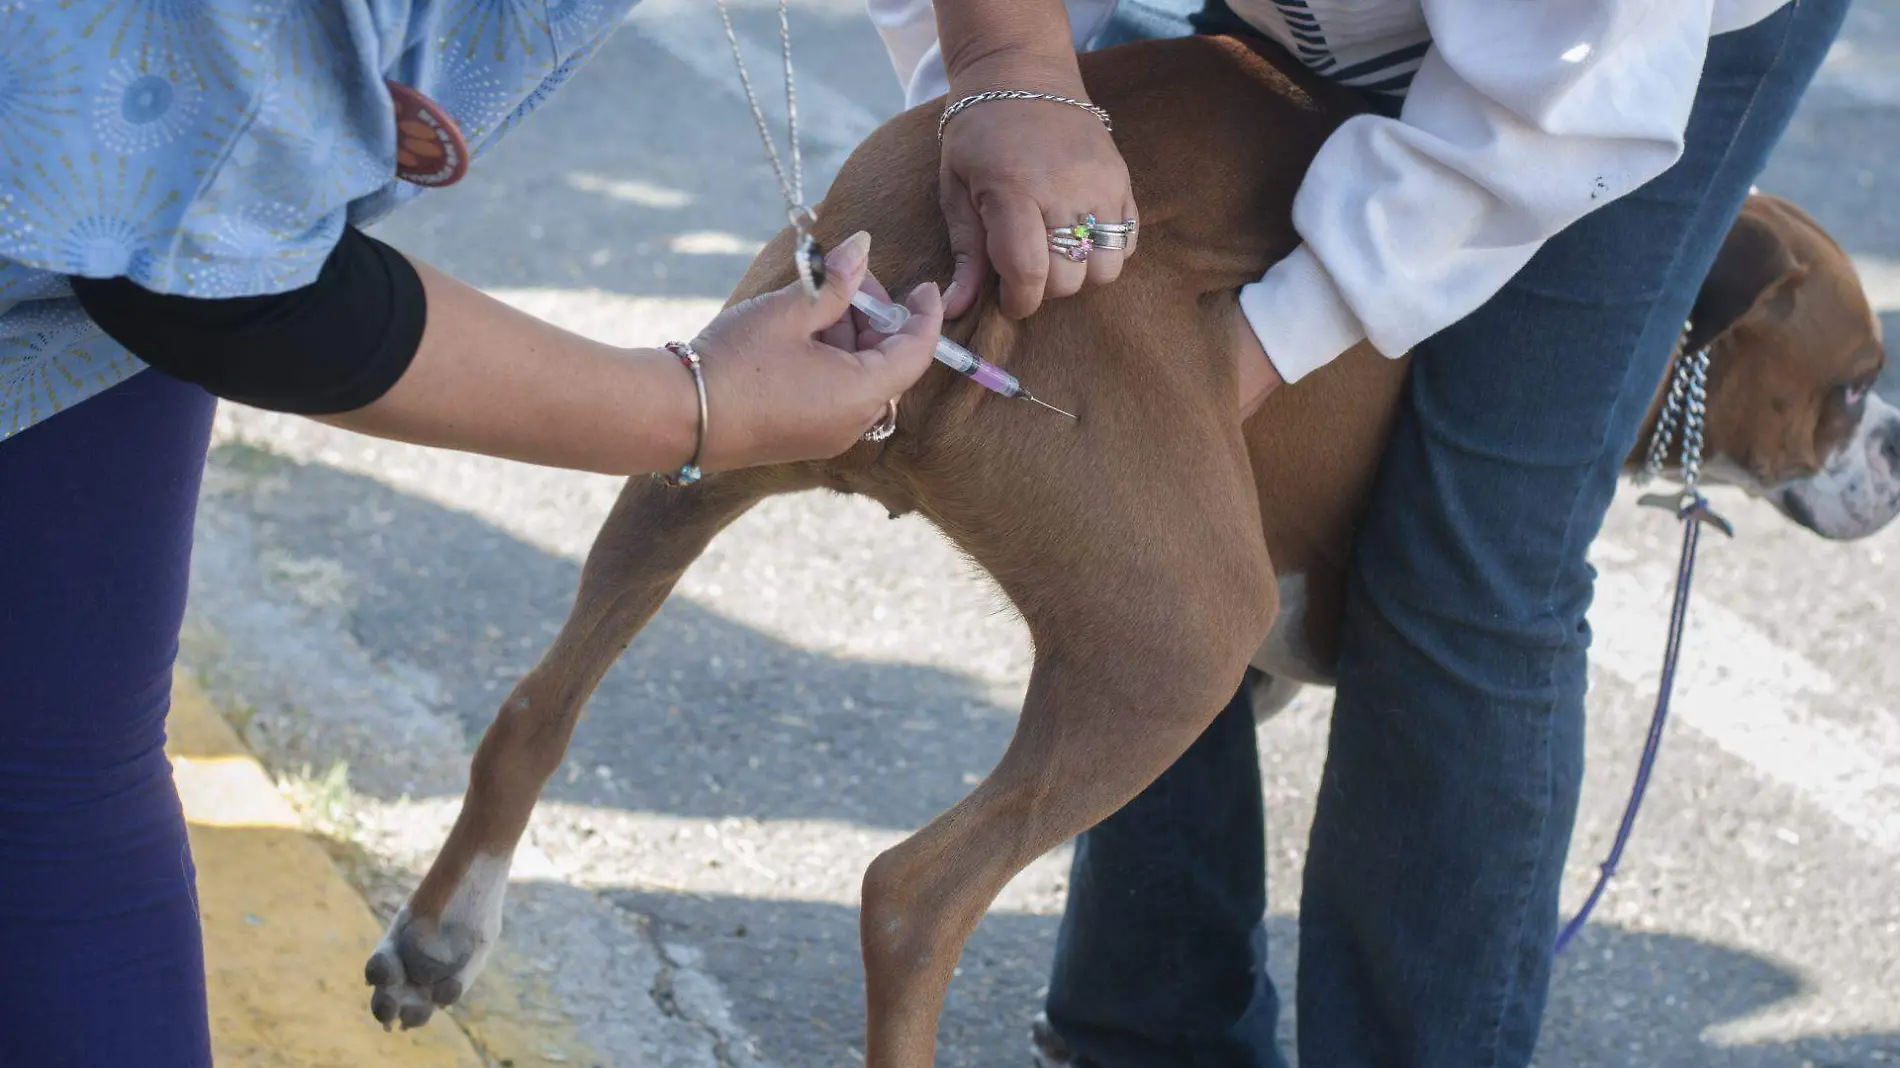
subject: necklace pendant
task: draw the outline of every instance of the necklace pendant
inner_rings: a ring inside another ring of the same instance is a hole
[[[796,232],[794,248],[795,265],[802,288],[808,301],[815,303],[828,275],[823,249],[811,234],[801,227]]]

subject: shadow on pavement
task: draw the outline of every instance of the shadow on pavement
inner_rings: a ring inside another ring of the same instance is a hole
[[[965,772],[987,768],[1007,741],[1014,712],[987,702],[967,678],[913,665],[846,660],[809,653],[676,597],[635,642],[603,683],[577,733],[571,760],[611,766],[620,788],[608,793],[590,776],[551,782],[548,797],[591,806],[712,818],[828,819],[866,827],[916,828],[967,791]],[[297,465],[242,446],[224,446],[211,459],[224,467],[265,467],[289,486],[251,502],[267,551],[335,558],[352,577],[351,633],[372,656],[404,659],[442,678],[439,706],[477,735],[515,675],[538,655],[569,606],[579,567],[466,514],[323,465]],[[1560,966],[1539,1063],[1547,1068],[1620,1064],[1866,1068],[1900,1060],[1900,1034],[1857,1035],[1715,1049],[1701,1040],[1707,1028],[1761,1011],[1802,992],[1801,978],[1759,956],[1693,940],[1596,926]],[[615,905],[651,918],[660,941],[689,945],[725,987],[739,1020],[776,1066],[842,1063],[841,1047],[858,1045],[862,1019],[855,908],[824,902],[769,900],[627,887],[604,892]],[[1057,923],[1053,916],[1005,913],[989,916],[970,944],[943,1022],[945,1066],[1026,1063],[1023,1030],[1039,1004]],[[1272,917],[1275,973],[1285,982],[1292,969],[1294,920]],[[584,891],[538,883],[535,892],[581,904]],[[361,516],[382,515],[382,538],[364,537]],[[790,714],[807,726],[786,728],[775,717]]]
[[[1720,1047],[1703,1040],[1709,1029],[1767,1010],[1802,991],[1801,978],[1760,956],[1692,939],[1593,926],[1558,969],[1537,1062],[1540,1068],[1603,1068],[1618,1065],[1736,1068],[1871,1068],[1900,1061],[1900,1033],[1854,1034]],[[604,892],[616,905],[652,918],[659,940],[691,940],[707,969],[722,977],[737,1020],[756,1037],[764,1060],[781,1067],[846,1063],[862,1048],[862,995],[855,909],[824,903],[773,901],[624,889]],[[969,943],[942,1017],[938,1064],[958,1068],[1028,1063],[1027,1024],[1041,1006],[1057,923],[1056,917],[998,913],[987,916]],[[1296,920],[1277,914],[1269,918],[1274,973],[1290,1003]],[[1283,1019],[1283,1043],[1291,1040]]]
[[[873,827],[916,829],[967,793],[966,773],[986,773],[1010,738],[1017,710],[997,706],[967,677],[913,664],[845,659],[809,652],[675,596],[634,640],[593,695],[568,754],[571,765],[612,768],[614,784],[557,774],[544,795],[551,800],[702,818],[825,819]],[[436,711],[456,717],[472,742],[486,728],[509,689],[543,653],[571,606],[581,570],[575,562],[519,540],[479,517],[401,492],[369,478],[318,464],[301,465],[242,444],[214,449],[211,464],[280,480],[278,490],[245,498],[268,552],[335,561],[350,578],[346,624],[354,639],[372,658],[410,663],[441,680]],[[396,795],[358,786],[387,801]]]

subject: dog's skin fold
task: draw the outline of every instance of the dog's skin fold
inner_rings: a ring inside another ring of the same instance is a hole
[[[1051,303],[1025,322],[1002,317],[993,287],[947,332],[1080,418],[1076,423],[933,370],[901,402],[897,436],[829,461],[723,473],[683,490],[631,479],[589,553],[573,613],[545,657],[511,692],[475,755],[466,802],[440,855],[368,965],[377,1018],[415,1026],[466,989],[498,933],[507,863],[595,685],[716,534],[765,496],[820,487],[869,496],[896,514],[921,513],[992,576],[1024,617],[1034,646],[1034,668],[1016,734],[996,769],[958,805],[872,863],[865,877],[861,920],[868,1012],[865,1062],[872,1068],[921,1068],[932,1063],[939,1008],[965,940],[1002,886],[1029,861],[1107,817],[1163,772],[1212,721],[1273,629],[1276,675],[1326,682],[1334,654],[1346,549],[1369,490],[1406,369],[1363,346],[1271,398],[1242,428],[1228,338],[1239,289],[1297,246],[1290,207],[1306,166],[1330,131],[1358,109],[1352,94],[1312,78],[1272,46],[1196,38],[1143,43],[1081,57],[1091,97],[1110,111],[1143,213],[1140,247],[1118,282]],[[1821,474],[1857,435],[1894,439],[1893,420],[1853,411],[1843,399],[1881,367],[1877,331],[1843,253],[1774,206],[1705,295],[1705,336],[1717,339],[1709,447],[1771,496]],[[953,264],[940,213],[934,103],[892,119],[850,157],[819,213],[818,239],[829,247],[859,228],[873,233],[872,270],[894,293],[949,276]],[[779,234],[733,293],[735,303],[792,281],[791,235]],[[1900,495],[1889,463],[1864,511],[1883,523]],[[1274,629],[1281,587],[1297,579],[1300,610]],[[1770,435],[1755,425],[1761,409],[1783,405],[1777,425]],[[1801,347],[1825,321],[1825,352]]]

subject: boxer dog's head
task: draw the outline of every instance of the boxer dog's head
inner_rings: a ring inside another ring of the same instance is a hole
[[[1848,255],[1810,216],[1785,200],[1756,193],[1747,200],[1696,303],[1689,346],[1711,345],[1705,470],[1710,481],[1735,485],[1768,500],[1792,520],[1829,539],[1855,539],[1874,533],[1900,512],[1900,412],[1872,390],[1885,362],[1880,329]]]

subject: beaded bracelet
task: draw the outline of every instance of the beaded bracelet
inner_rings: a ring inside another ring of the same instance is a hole
[[[702,473],[700,466],[706,439],[708,416],[707,394],[700,357],[689,342],[667,342],[664,347],[675,355],[689,371],[694,379],[698,403],[698,420],[694,452],[688,462],[681,467],[677,473],[669,475],[656,473],[653,477],[667,485],[677,487],[693,484],[701,479]]]

